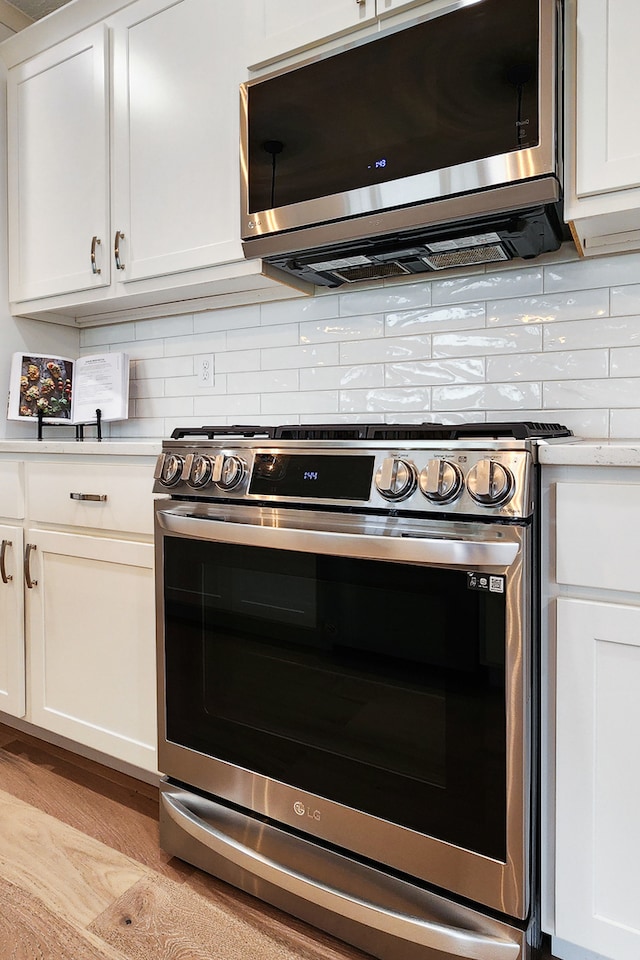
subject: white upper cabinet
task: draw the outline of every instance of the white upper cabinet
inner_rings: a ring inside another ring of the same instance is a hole
[[[108,243],[109,217],[108,171],[109,163],[107,75],[108,39],[106,28],[100,24],[11,69],[8,79],[8,135],[10,146],[9,226],[11,238],[11,299],[21,300],[106,286],[110,283],[109,260],[99,251],[96,260],[102,265],[92,270],[91,252]]]
[[[312,0],[244,0],[248,49],[248,64],[251,69],[257,69],[282,58],[375,23],[378,18],[391,15],[405,8],[425,5],[424,0],[326,0],[322,3]],[[439,0],[431,0],[432,6],[441,6]]]
[[[238,88],[244,77],[240,56],[239,18],[227,14],[228,5],[220,0],[181,0],[159,7],[157,0],[144,0],[127,9],[113,21],[114,159],[113,234],[120,232],[120,269],[116,266],[118,282],[123,283],[242,259],[238,222],[240,205],[237,143],[239,136]]]
[[[13,314],[77,323],[131,318],[142,307],[146,316],[188,312],[197,300],[201,308],[299,295],[268,275],[260,260],[244,260],[240,240],[239,159],[239,85],[247,76],[242,4],[223,0],[102,0],[78,0],[2,44],[2,56],[8,66],[9,111],[8,128],[10,215],[10,300]],[[105,19],[95,25],[96,6]]]
[[[565,216],[572,224],[578,246],[584,254],[640,249],[640,128],[635,122],[637,91],[640,84],[640,61],[637,56],[637,39],[640,34],[640,4],[635,0],[566,0],[567,41],[566,98],[566,153]]]

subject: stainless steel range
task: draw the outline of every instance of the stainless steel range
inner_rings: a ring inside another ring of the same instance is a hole
[[[159,765],[165,776],[161,790],[161,843],[164,849],[384,960],[443,960],[452,956],[480,960],[528,960],[537,944],[536,816],[537,798],[537,447],[571,433],[559,424],[517,424],[234,427],[179,430],[164,445],[156,467],[156,522],[159,691]]]

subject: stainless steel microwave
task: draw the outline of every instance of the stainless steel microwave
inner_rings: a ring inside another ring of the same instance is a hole
[[[365,280],[426,273],[448,267],[532,257],[557,248],[567,233],[562,221],[559,146],[559,84],[560,0],[460,0],[430,12],[428,3],[419,22],[374,35],[333,52],[250,81],[241,86],[241,150],[242,238],[246,257],[260,257],[285,272],[320,285],[333,286]]]

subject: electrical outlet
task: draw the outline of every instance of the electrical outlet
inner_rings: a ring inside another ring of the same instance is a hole
[[[197,387],[201,388],[209,388],[214,386],[214,354],[199,355],[196,359]]]

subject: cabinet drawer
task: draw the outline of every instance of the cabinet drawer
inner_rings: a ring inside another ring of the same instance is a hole
[[[559,583],[624,591],[638,592],[640,583],[638,571],[640,567],[640,484],[563,482],[556,485],[557,579]]]
[[[127,465],[68,463],[27,463],[27,498],[30,520],[38,522],[135,533],[153,534],[152,467],[143,464]]]
[[[15,519],[24,519],[24,496],[23,463],[13,461],[0,461],[0,516]]]

